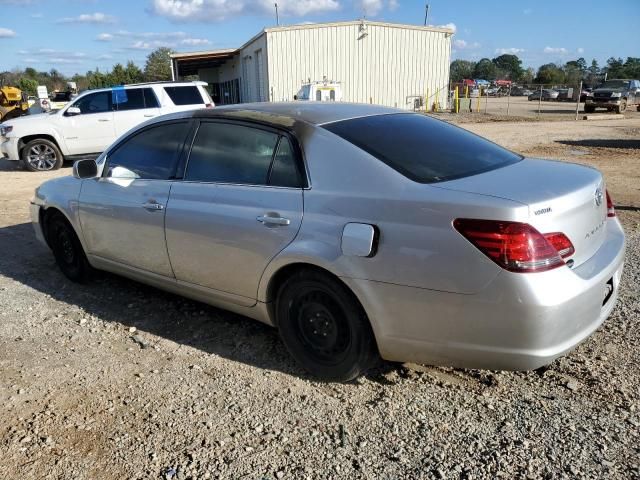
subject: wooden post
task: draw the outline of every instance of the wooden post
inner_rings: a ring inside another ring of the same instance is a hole
[[[581,80],[580,85],[577,94],[576,109],[575,116],[575,120],[578,120],[579,110],[580,101],[581,95],[582,86],[582,82]]]

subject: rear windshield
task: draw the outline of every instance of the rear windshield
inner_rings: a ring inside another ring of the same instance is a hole
[[[434,183],[469,176],[491,170],[520,161],[522,157],[476,135],[442,121],[436,120],[425,115],[408,113],[364,117],[327,124],[323,127],[372,155],[410,179],[420,183]]]
[[[174,104],[178,106],[187,105],[203,104],[205,103],[197,87],[195,86],[183,86],[179,87],[165,87],[165,90]]]

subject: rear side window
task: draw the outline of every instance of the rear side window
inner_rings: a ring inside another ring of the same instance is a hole
[[[269,179],[269,184],[274,186],[289,187],[293,188],[300,187],[302,183],[300,177],[296,163],[296,159],[290,141],[285,137],[281,137],[273,162]]]
[[[112,99],[118,111],[124,111],[151,108],[158,108],[158,103],[151,89],[148,88],[140,89],[113,89]]]
[[[181,86],[177,87],[164,87],[165,90],[174,104],[178,106],[189,105],[203,104],[205,103],[197,87],[195,86]]]
[[[327,124],[324,128],[339,136],[370,154],[413,181],[421,183],[434,183],[469,176],[491,170],[520,161],[522,157],[476,135],[442,121],[437,120],[424,115],[407,113],[364,117]]]
[[[240,125],[217,123],[202,123],[196,135],[188,162],[185,179],[191,181],[267,185],[269,170],[278,141],[279,135],[275,133]]]
[[[112,152],[107,155],[108,168],[107,177],[130,179],[146,179],[167,180],[173,178],[176,164],[188,132],[188,122],[173,122],[146,129],[127,139]]]

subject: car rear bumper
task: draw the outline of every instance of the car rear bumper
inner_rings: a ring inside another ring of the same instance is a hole
[[[564,267],[536,274],[520,274],[504,271],[482,292],[471,295],[449,293],[364,280],[344,279],[360,299],[371,321],[382,357],[388,360],[460,367],[500,370],[531,370],[545,365],[574,348],[594,332],[610,314],[616,302],[623,265],[625,241],[623,231],[617,219],[608,220],[607,238],[594,256],[573,270]],[[604,290],[609,281],[614,289],[603,306]]]
[[[10,137],[8,138],[4,137],[0,137],[0,157],[9,160],[19,160],[18,141],[20,141],[16,138]]]

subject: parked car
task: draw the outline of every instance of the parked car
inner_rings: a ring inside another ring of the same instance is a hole
[[[594,90],[592,96],[586,98],[585,103],[584,110],[587,114],[594,112],[596,108],[605,108],[609,111],[616,111],[616,113],[621,113],[631,106],[636,106],[640,112],[640,80],[624,79],[614,79],[606,81],[599,87]]]
[[[165,113],[213,106],[213,102],[204,87],[206,82],[190,82],[174,83],[163,83],[141,84],[87,91],[59,110],[4,122],[0,127],[0,158],[6,157],[10,160],[21,161],[27,170],[36,171],[59,169],[65,159],[70,160],[89,156],[95,158],[120,136],[130,129],[151,118]]]
[[[532,93],[528,96],[528,100],[531,101],[535,100],[539,100],[541,96],[543,101],[555,100],[559,97],[559,92],[555,90],[549,89],[543,89],[542,91],[538,90]]]
[[[566,353],[594,332],[610,313],[616,301],[624,257],[625,238],[599,170],[575,164],[525,158],[458,127],[420,114],[376,106],[339,103],[292,102],[254,104],[178,113],[154,119],[123,136],[96,160],[76,161],[72,175],[47,181],[37,189],[30,210],[37,237],[49,246],[62,272],[73,281],[86,281],[93,268],[106,270],[245,315],[277,327],[288,352],[308,371],[327,380],[349,380],[361,374],[378,355],[388,360],[502,370],[535,369]]]
[[[511,97],[512,96],[527,96],[534,92],[533,91],[526,89],[522,87],[513,87],[510,92]]]

